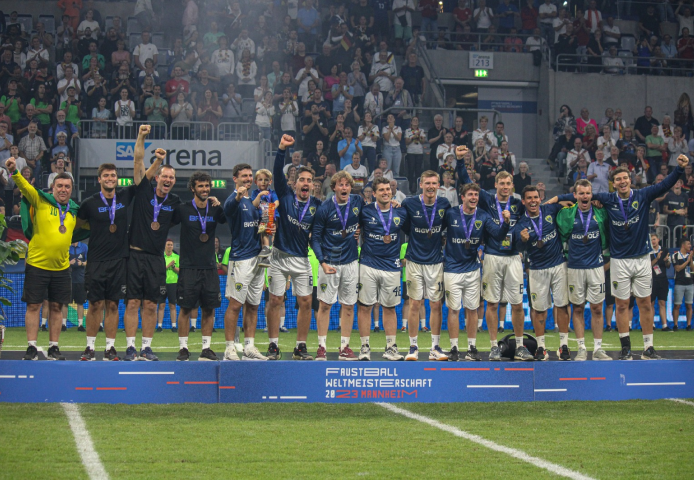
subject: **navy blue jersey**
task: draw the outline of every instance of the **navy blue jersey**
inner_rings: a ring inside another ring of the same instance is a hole
[[[451,273],[464,273],[480,269],[481,265],[478,250],[482,242],[486,242],[490,237],[494,237],[498,240],[505,238],[510,226],[504,221],[500,228],[487,213],[478,208],[470,236],[470,248],[466,248],[467,232],[463,226],[459,206],[448,209],[444,218],[444,227],[447,231],[447,237],[445,249],[445,256],[444,271]],[[465,227],[469,229],[474,216],[465,214]]]
[[[385,234],[384,228],[376,209],[378,204],[375,202],[362,208],[360,219],[363,241],[359,263],[379,270],[390,271],[401,271],[400,252],[400,238],[401,228],[407,219],[407,211],[403,208],[393,208],[389,232],[391,243],[385,243],[383,239]],[[384,222],[388,222],[389,211],[382,212]]]
[[[409,236],[406,260],[419,264],[437,264],[443,262],[442,243],[442,224],[446,212],[450,207],[450,202],[445,198],[437,196],[435,205],[426,206],[426,213],[422,206],[421,196],[405,198],[401,206],[407,210],[407,220],[402,230]],[[428,237],[429,225],[427,218],[430,222],[433,214],[432,236]]]
[[[517,244],[513,241],[516,222],[524,215],[525,209],[521,201],[515,197],[511,196],[507,202],[499,202],[502,210],[508,208],[511,216],[509,231],[506,237],[501,240],[490,237],[485,249],[486,254],[501,256],[511,256],[518,255]],[[496,202],[497,198],[495,194],[481,190],[479,194],[479,207],[489,215],[494,222],[500,227],[503,222],[503,218],[500,218]],[[463,161],[457,163],[457,171],[459,179],[463,183],[473,183],[468,174]]]
[[[236,200],[236,189],[226,200],[224,206],[224,211],[230,230],[232,238],[231,251],[229,258],[232,261],[240,261],[255,257],[259,254],[261,249],[260,236],[258,232],[258,228],[260,216],[259,209],[255,208],[251,201],[248,197],[244,197],[239,201]]]
[[[655,198],[659,197],[672,188],[683,172],[683,168],[677,167],[660,183],[638,190],[631,190],[631,196],[629,200],[621,200],[617,193],[593,193],[593,199],[601,202],[609,217],[610,239],[610,257],[619,259],[634,258],[648,254],[652,249],[648,222],[650,204]],[[560,201],[576,201],[572,194],[568,194],[559,197]],[[626,222],[619,205],[621,203],[628,220]],[[627,223],[629,228],[624,228]]]
[[[587,236],[587,243],[583,243],[583,237],[585,233],[584,221],[588,219],[588,212],[583,213],[579,208],[573,224],[573,228],[568,243],[568,268],[577,269],[591,269],[603,266],[604,262],[603,256],[602,245],[598,224],[593,215],[590,219]]]
[[[321,201],[310,195],[308,201],[308,207],[303,215],[307,202],[298,202],[294,192],[289,186],[283,172],[285,157],[285,151],[278,148],[274,164],[273,175],[275,182],[277,196],[280,203],[278,208],[279,214],[278,226],[274,246],[283,252],[300,257],[308,257],[309,237],[318,207],[321,205]],[[300,223],[298,217],[304,215]]]
[[[539,225],[539,217],[532,219],[528,217],[526,212],[516,225],[514,234],[521,243],[520,232],[527,228],[530,238],[525,244],[525,248],[529,258],[529,268],[532,270],[540,270],[550,268],[565,262],[561,239],[556,227],[556,215],[563,207],[558,204],[543,205],[539,208],[543,223],[541,233],[537,231],[535,225]],[[544,244],[542,248],[538,248],[537,244],[541,239]]]
[[[350,195],[349,210],[346,211],[347,204],[340,205],[340,214],[343,219],[347,213],[346,230],[346,237],[342,236],[343,227],[337,212],[334,197],[321,205],[318,209],[312,230],[311,245],[319,262],[326,262],[332,265],[343,265],[348,264],[358,259],[357,241],[353,236],[358,228],[361,211],[363,207],[363,200],[361,195]]]

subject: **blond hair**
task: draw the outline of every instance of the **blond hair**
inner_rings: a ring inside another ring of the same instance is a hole
[[[338,183],[343,179],[347,180],[351,187],[354,187],[354,180],[352,176],[348,172],[341,170],[332,176],[330,186],[333,191]]]
[[[273,177],[272,173],[267,169],[261,169],[256,172],[254,177],[254,181],[257,181],[257,179],[259,175],[263,175],[267,176],[270,181],[272,181]]]
[[[499,181],[504,179],[507,178],[513,179],[513,177],[509,172],[505,171],[502,171],[498,173],[495,178],[495,183],[498,183]]]

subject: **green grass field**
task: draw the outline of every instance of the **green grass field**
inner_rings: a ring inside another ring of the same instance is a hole
[[[497,478],[507,474],[516,478],[553,479],[559,476],[533,462],[524,461],[387,410],[375,404],[339,405],[312,404],[226,405],[185,404],[181,405],[80,405],[80,411],[105,470],[111,479],[194,478],[301,478],[312,479],[364,477],[375,478],[430,478],[434,476],[461,478]],[[654,479],[682,478],[688,467],[694,435],[694,406],[664,400],[660,401],[463,404],[407,404],[400,407],[503,446],[518,449],[527,454],[591,478]],[[4,448],[0,449],[0,479],[51,477],[77,479],[88,478],[63,409],[57,404],[3,404],[0,432]]]
[[[654,341],[656,350],[694,350],[694,331],[689,332],[682,330],[671,333],[655,333]],[[73,327],[60,335],[60,346],[62,351],[83,351],[86,345],[86,335]],[[153,351],[171,352],[179,350],[178,334],[167,330],[154,335]],[[26,334],[24,328],[11,328],[7,330],[5,348],[9,350],[26,350]],[[296,329],[280,335],[280,349],[287,352],[294,348],[296,340]],[[604,333],[603,345],[606,350],[619,350],[620,341],[616,332]],[[378,333],[371,333],[371,348],[375,351],[385,350],[385,335],[382,330]],[[337,351],[340,344],[340,333],[335,331],[328,332],[327,345],[329,351]],[[225,344],[223,331],[219,329],[212,337],[213,350],[223,352]],[[480,351],[490,351],[489,334],[485,331],[477,334],[477,346]],[[189,335],[189,349],[196,352],[202,343],[200,329]],[[547,349],[555,352],[559,345],[559,335],[555,332],[546,333]],[[643,349],[643,339],[640,331],[633,331],[631,335],[632,349],[636,352]],[[418,341],[421,351],[431,349],[431,334],[420,332]],[[256,337],[256,343],[261,350],[268,345],[267,333],[258,330]],[[408,333],[399,331],[397,341],[401,349],[409,347]],[[124,332],[119,331],[116,340],[116,347],[119,352],[125,350],[126,341]],[[307,346],[310,351],[315,351],[318,345],[315,331],[310,331]],[[48,332],[40,332],[38,345],[48,349]],[[361,345],[358,332],[353,331],[350,344],[354,350]],[[104,332],[97,335],[96,350],[103,350],[105,346]],[[448,332],[442,332],[441,341],[442,348],[446,349],[450,346]],[[586,331],[586,347],[592,350],[593,342],[592,332]],[[467,344],[467,336],[461,331],[459,344],[463,350]],[[573,351],[576,347],[575,334],[571,332],[569,344]],[[513,332],[506,330],[499,338]],[[138,349],[140,344],[140,333],[138,332]]]

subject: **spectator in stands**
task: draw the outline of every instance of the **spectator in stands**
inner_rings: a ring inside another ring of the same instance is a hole
[[[353,159],[353,155],[355,152],[359,154],[359,160],[360,162],[363,155],[363,151],[361,143],[358,138],[354,138],[352,130],[350,127],[344,127],[343,132],[344,138],[338,142],[337,147],[338,155],[340,159],[340,170],[343,170]]]
[[[4,85],[12,75],[16,66],[19,66],[14,60],[13,54],[12,50],[8,48],[3,51],[2,55],[2,59],[0,62],[0,85]]]
[[[26,70],[26,55],[24,52],[24,43],[20,40],[16,40],[14,43],[13,58],[14,62],[20,66],[22,70]]]
[[[49,132],[48,144],[51,148],[59,142],[57,137],[60,132],[66,132],[71,143],[74,139],[79,137],[78,130],[74,124],[66,121],[66,113],[62,110],[58,110],[56,114],[56,123],[50,127]]]
[[[237,122],[243,117],[242,104],[243,100],[240,94],[236,93],[234,83],[227,84],[227,92],[222,96],[223,116],[223,121],[232,122]]]
[[[106,96],[102,96],[98,98],[97,106],[92,109],[91,118],[93,124],[91,125],[90,134],[91,138],[99,138],[103,139],[108,138],[108,132],[109,128],[108,123],[111,117],[111,112],[106,108],[107,104]],[[60,132],[62,134],[66,136],[65,132]]]
[[[211,53],[210,62],[215,65],[217,69],[217,73],[225,83],[232,82],[235,68],[235,58],[234,53],[228,46],[228,40],[226,36],[222,35],[217,38],[218,48]]]
[[[203,125],[201,129],[201,139],[205,139],[209,140],[213,139],[220,119],[223,115],[222,109],[210,88],[204,90],[204,96],[197,105],[197,115],[199,121],[213,124],[214,129],[211,129],[209,125]]]
[[[365,98],[364,107],[364,112],[369,111],[373,117],[380,115],[384,108],[384,102],[383,93],[380,92],[380,87],[378,83],[374,82],[371,87],[371,90],[366,94]]]
[[[521,53],[523,50],[523,43],[521,39],[517,35],[517,30],[515,27],[511,27],[509,30],[510,35],[504,38],[504,51],[510,53]]]
[[[589,71],[596,73],[600,72],[602,69],[604,49],[602,39],[602,30],[596,30],[591,36],[589,43],[587,44],[588,64],[594,67],[589,67]]]
[[[47,148],[43,139],[37,133],[37,127],[35,123],[30,123],[28,130],[28,135],[21,139],[18,146],[20,155],[26,159],[27,163],[33,170],[34,178],[41,179],[41,163]]]
[[[405,161],[405,171],[404,176],[406,176],[409,182],[410,194],[416,193],[418,187],[417,183],[417,179],[425,169],[423,154],[424,152],[423,146],[426,141],[426,134],[423,130],[419,128],[419,120],[415,115],[411,120],[410,128],[405,131],[405,140],[407,155]]]
[[[393,15],[393,20],[394,32],[397,46],[399,50],[403,50],[403,42],[408,43],[412,37],[412,14],[415,10],[414,0],[394,0],[392,5]]]
[[[475,23],[475,28],[477,32],[482,33],[486,33],[491,25],[494,15],[491,8],[487,7],[486,0],[479,0],[478,4],[478,8],[475,9],[473,13],[473,19]]]
[[[682,129],[684,138],[689,139],[690,133],[694,128],[694,116],[692,112],[691,101],[689,95],[685,92],[680,95],[674,114],[674,119],[675,125],[680,126]]]
[[[58,81],[59,81],[65,78],[65,68],[68,66],[72,67],[74,75],[78,72],[78,65],[73,62],[73,56],[72,51],[68,50],[63,53],[63,61],[57,64],[56,69],[57,77]]]
[[[597,150],[595,154],[596,158],[596,161],[591,163],[588,167],[587,174],[587,179],[591,181],[594,193],[609,193],[609,173],[611,168],[608,164],[604,162],[605,155],[603,150]]]
[[[153,96],[154,80],[152,76],[146,76],[140,88],[140,94],[138,97],[138,103],[142,108],[147,100]]]
[[[590,156],[588,151],[583,148],[582,138],[576,137],[574,141],[574,148],[568,152],[566,156],[566,168],[561,170],[562,176],[565,171],[569,171],[569,179],[573,179],[573,174],[578,167],[579,160],[584,160],[586,164],[590,163]]]
[[[288,72],[284,72],[281,77],[279,82],[274,88],[274,100],[277,104],[283,97],[283,93],[286,88],[289,88],[292,93],[292,97],[296,96],[297,91],[294,84],[291,80],[291,76]]]
[[[291,90],[287,87],[283,93],[283,99],[278,105],[280,120],[280,127],[282,135],[287,134],[296,137],[296,120],[299,114],[299,110],[297,102],[292,97]]]
[[[520,13],[518,8],[515,4],[511,4],[509,0],[502,0],[502,3],[498,4],[496,17],[498,18],[499,33],[510,33],[512,28],[515,28],[515,21],[516,17],[520,18]]]
[[[315,67],[321,79],[331,74],[332,67],[337,64],[332,56],[332,50],[329,44],[325,43],[322,47],[322,54],[317,57],[315,61]]]
[[[538,29],[538,37],[539,35],[539,31],[538,22],[539,12],[535,5],[533,0],[527,0],[525,5],[521,8],[520,12],[521,24],[521,29],[522,33],[528,35],[533,33],[535,29]]]
[[[145,70],[144,63],[147,59],[152,59],[155,67],[158,65],[158,50],[157,46],[150,42],[151,36],[150,31],[143,31],[141,35],[142,42],[136,46],[133,52],[134,63],[139,70]]]
[[[380,137],[380,133],[378,127],[372,123],[373,114],[369,111],[364,112],[364,119],[363,124],[358,127],[358,138],[362,145],[364,154],[363,156],[370,172],[376,167],[376,149],[378,140]]]
[[[36,124],[37,128],[37,134],[43,137],[43,133],[41,131],[41,126],[38,120],[35,116],[35,107],[31,104],[27,104],[25,109],[25,113],[24,115],[15,126],[16,138],[20,139],[28,134],[28,128],[31,123]]]
[[[267,74],[269,87],[274,91],[275,87],[280,84],[283,73],[281,70],[279,61],[272,61],[271,71]]]
[[[367,81],[363,71],[362,73],[358,62],[353,62],[351,65],[351,71],[348,75],[347,80],[348,85],[353,88],[354,91],[352,100],[355,110],[364,106],[366,92],[369,90]]]
[[[95,41],[99,40],[101,32],[100,26],[98,22],[94,19],[94,11],[90,8],[86,13],[85,19],[78,25],[77,32],[77,36],[80,38],[86,37],[90,38]]]
[[[157,71],[155,70],[153,60],[148,58],[145,62],[145,69],[139,72],[138,79],[139,80],[138,84],[141,85],[146,77],[151,77],[156,85],[160,83],[159,75]]]
[[[89,53],[83,57],[82,62],[82,67],[83,71],[89,70],[90,63],[92,58],[94,58],[97,60],[99,69],[104,70],[106,66],[104,56],[98,53],[97,45],[97,41],[90,41],[89,46]],[[153,68],[153,64],[150,70],[150,72]]]
[[[408,55],[408,63],[401,68],[400,75],[404,83],[404,88],[412,97],[413,103],[418,103],[425,90],[425,77],[423,68],[418,63],[418,59],[417,54],[413,52]]]
[[[668,148],[663,138],[658,135],[659,130],[659,126],[653,125],[651,127],[651,134],[646,137],[645,141],[647,149],[646,153],[648,161],[651,167],[652,174],[654,176],[660,168],[661,163],[666,166],[667,162],[663,162],[663,158],[667,158]]]
[[[345,126],[349,126],[355,136],[358,131],[361,121],[361,117],[356,110],[352,108],[352,100],[348,98],[344,100],[344,109],[343,114]]]
[[[244,50],[249,50],[251,56],[254,56],[256,52],[256,47],[255,43],[248,35],[248,29],[244,28],[240,31],[240,34],[234,41],[231,46],[231,50],[235,52],[240,55]]]
[[[507,171],[513,175],[516,169],[516,157],[513,153],[509,151],[508,146],[508,141],[505,140],[500,143],[499,149],[499,157],[504,167],[504,170]]]
[[[182,18],[182,23],[184,30],[184,35],[188,35],[192,32],[197,30],[197,26],[199,17],[199,12],[198,7],[193,0],[183,0],[185,7]]]
[[[395,115],[389,113],[387,117],[387,124],[382,129],[381,134],[383,138],[383,157],[387,160],[389,168],[393,171],[395,176],[399,176],[400,172],[400,167],[402,156],[400,144],[403,132],[401,128],[395,124]]]
[[[195,106],[203,98],[204,92],[207,88],[212,90],[215,97],[218,97],[217,93],[218,87],[216,83],[210,80],[207,68],[202,66],[198,71],[197,80],[192,84],[191,89],[192,92],[191,101]]]
[[[320,140],[326,143],[328,134],[327,121],[320,113],[317,106],[313,105],[311,108],[311,117],[304,117],[302,121],[302,130],[304,134],[304,154],[307,155],[315,151],[316,147],[316,142]]]
[[[412,108],[414,107],[414,103],[410,94],[404,87],[404,81],[401,77],[397,77],[394,83],[394,90],[387,95],[385,99],[385,104],[386,108],[391,108],[391,112],[396,116],[396,123],[401,129],[405,130],[409,127],[409,123],[411,116]]]
[[[612,133],[611,128],[609,124],[602,125],[602,134],[597,140],[597,146],[598,150],[603,150],[604,158],[608,158],[610,155],[611,148],[615,146],[617,141],[612,137]]]
[[[679,125],[674,128],[674,133],[672,137],[668,138],[666,142],[667,148],[669,155],[669,161],[668,166],[673,167],[677,167],[677,159],[679,155],[687,155],[689,151],[688,145],[686,140],[682,134],[682,129]]]
[[[154,24],[155,15],[154,11],[152,7],[151,0],[136,0],[136,4],[134,10],[133,15],[137,20],[140,26],[141,30],[145,31],[146,30],[148,31],[154,28],[153,22]]]
[[[478,139],[482,139],[484,141],[485,149],[488,152],[492,145],[495,145],[494,133],[487,128],[488,124],[488,118],[484,115],[479,118],[479,127],[473,131],[472,136],[472,140],[473,144],[476,144]]]
[[[544,0],[544,3],[540,5],[538,9],[539,15],[539,23],[542,33],[543,38],[550,44],[554,44],[559,34],[563,33],[556,30],[557,24],[554,22],[558,15],[556,6],[549,0]],[[564,22],[562,18],[562,25]]]
[[[395,80],[397,73],[394,56],[391,52],[388,51],[388,46],[386,42],[382,41],[379,46],[379,52],[374,56],[371,71],[369,77],[370,82],[379,83],[380,91],[387,93],[393,90],[393,81]]]
[[[72,29],[76,31],[78,27],[80,15],[80,10],[82,7],[82,0],[59,0],[57,4],[58,7],[63,10],[65,16],[68,16],[70,19]]]
[[[312,79],[317,87],[320,83],[317,70],[314,67],[313,58],[308,56],[304,57],[304,67],[299,70],[298,71],[294,80],[298,87],[298,95],[303,98],[308,95],[308,82]]]
[[[480,167],[480,186],[486,190],[493,190],[495,186],[495,178],[498,173],[504,170],[501,163],[499,162],[498,153],[498,148],[494,145],[489,151],[487,157]]]
[[[457,145],[453,143],[453,134],[448,130],[444,135],[444,142],[437,147],[436,152],[436,157],[438,160],[438,168],[444,163],[446,157],[451,153],[455,154],[455,149]]]
[[[604,46],[608,49],[612,46],[619,47],[620,44],[621,34],[619,26],[615,25],[613,16],[608,16],[605,22],[602,27],[603,37],[603,42]]]
[[[172,139],[179,140],[190,139],[190,121],[193,120],[194,114],[194,108],[187,100],[186,94],[182,91],[177,93],[176,102],[172,104],[170,108],[172,120],[171,126],[172,134]]]
[[[691,5],[685,5],[683,0],[680,0],[677,8],[674,14],[679,24],[678,33],[679,31],[680,36],[685,27],[691,32],[694,28],[694,18],[691,14]],[[680,14],[680,10],[682,10],[682,14]]]
[[[101,45],[99,52],[105,60],[106,68],[109,73],[120,64],[118,61],[114,61],[114,53],[119,51],[128,53],[127,58],[120,52],[116,57],[117,60],[120,56],[120,61],[129,61],[129,53],[124,47],[124,43],[123,41],[122,46],[119,50],[119,40],[116,30],[110,27],[106,33],[106,37]]]
[[[687,28],[683,28],[681,38],[678,40],[677,45],[678,57],[682,59],[690,60],[694,60],[694,37],[690,36],[690,30]],[[689,62],[682,62],[683,67],[691,70],[694,65],[691,61]]]
[[[304,159],[302,163],[313,168],[312,166],[321,164],[320,158],[325,155],[326,159],[327,164],[328,155],[323,142],[319,140],[316,144],[316,148],[315,151],[307,155]]]
[[[351,175],[354,180],[353,190],[356,194],[360,193],[367,183],[368,172],[365,166],[361,164],[361,154],[356,150],[351,157],[351,163],[348,163],[343,170]]]
[[[275,113],[272,100],[272,93],[268,89],[261,101],[256,102],[255,113],[255,123],[258,127],[261,133],[263,139],[270,140],[272,135],[272,119]]]
[[[574,28],[572,24],[566,24],[564,28],[565,32],[558,35],[557,40],[554,46],[554,51],[556,56],[557,62],[565,65],[559,65],[559,70],[572,72],[576,68],[571,65],[576,63],[576,54],[579,46],[578,39],[574,32]],[[561,18],[555,19],[556,20],[562,19]]]
[[[589,163],[590,159],[594,159],[595,153],[598,147],[597,142],[598,137],[596,127],[591,124],[586,125],[584,134],[582,138],[583,148],[589,152],[590,156]]]
[[[591,0],[589,4],[589,8],[585,12],[584,17],[586,21],[586,24],[589,29],[591,34],[593,34],[597,31],[602,31],[603,23],[603,18],[602,13],[597,9],[597,0]]]
[[[646,106],[644,111],[644,115],[638,118],[637,119],[634,128],[634,132],[637,138],[640,142],[645,143],[646,137],[650,134],[652,125],[658,126],[660,125],[659,121],[652,116],[652,109],[650,106]]]
[[[536,28],[531,32],[533,35],[527,38],[525,44],[525,51],[530,52],[541,51],[546,44],[545,39],[541,37],[541,33],[539,28]],[[532,0],[527,1],[532,2]]]
[[[151,134],[153,139],[159,139],[164,138],[166,128],[165,124],[169,114],[168,102],[163,98],[161,96],[161,84],[155,84],[153,88],[153,96],[145,101],[144,106],[144,113],[147,117],[147,121],[151,123],[158,123],[158,125],[153,125]]]
[[[425,38],[431,41],[435,40],[439,30],[438,21],[438,13],[439,5],[436,0],[420,0],[416,9],[421,12],[421,26],[420,24],[421,31]]]
[[[602,57],[602,64],[604,68],[604,73],[615,74],[624,74],[624,64],[622,59],[618,56],[618,52],[617,47],[613,45],[609,47],[609,55]]]
[[[532,181],[531,176],[528,175],[528,166],[526,162],[522,161],[519,165],[519,174],[514,175],[513,179],[514,191],[517,193],[522,192],[525,187],[531,185]]]
[[[645,10],[640,16],[638,24],[637,32],[640,36],[644,36],[648,38],[655,35],[655,36],[660,37],[660,21],[655,11],[655,7],[651,4],[648,4]]]
[[[19,120],[24,107],[21,94],[17,91],[17,81],[13,78],[9,80],[7,87],[7,93],[0,98],[0,101],[4,106],[5,115],[10,119],[12,125],[16,124]]]
[[[326,101],[332,102],[333,98],[332,93],[332,86],[339,84],[339,67],[337,64],[333,64],[330,69],[327,75],[322,78],[322,88]]]
[[[56,29],[56,57],[61,56],[61,53],[68,51],[72,48],[72,43],[75,36],[75,31],[71,24],[71,17],[68,15],[62,15],[62,23]]]
[[[190,94],[190,84],[187,80],[183,79],[183,68],[177,64],[173,71],[174,76],[171,80],[167,81],[165,88],[166,96],[168,98],[170,105],[176,100],[178,93],[183,92],[186,96]]]
[[[297,17],[297,24],[299,37],[299,41],[304,43],[309,50],[314,51],[317,39],[318,29],[321,23],[320,15],[314,6],[314,0],[306,0],[304,6],[298,10]]]
[[[115,102],[114,109],[116,120],[116,124],[118,127],[118,138],[132,139],[134,135],[132,124],[136,115],[135,103],[129,99],[129,90],[126,88],[121,88],[120,93],[120,98]]]
[[[0,162],[4,165],[4,161],[11,157],[11,148],[14,143],[14,136],[10,134],[7,122],[0,120]]]

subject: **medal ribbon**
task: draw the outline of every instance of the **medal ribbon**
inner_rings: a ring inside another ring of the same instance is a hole
[[[622,214],[625,220],[625,226],[628,225],[628,217],[623,205],[623,201],[620,196],[618,204],[620,208]],[[627,208],[627,210],[630,204],[631,204],[631,200],[633,195],[633,190],[630,190],[630,193]]]
[[[348,217],[350,206],[350,197],[348,197],[344,218],[342,216],[338,202],[336,196],[333,197],[335,205],[338,218],[339,219],[342,226],[342,231],[346,231]]]
[[[476,215],[477,209],[474,211],[469,228],[466,224],[464,216],[464,210],[462,204],[460,207],[460,214],[464,232],[466,236],[466,241],[470,242],[471,236],[472,231],[476,220]]]
[[[69,210],[69,205],[66,205],[66,209],[63,213],[62,206],[62,205],[58,203],[60,224],[62,228],[63,226],[64,228],[64,221]]]
[[[498,201],[498,196],[495,196],[495,199],[499,218],[500,222],[504,222],[502,211],[499,200]],[[505,210],[509,210],[510,208],[510,197],[504,209]]]
[[[305,215],[309,208],[310,200],[310,196],[309,198],[306,202],[306,204],[302,211],[298,214],[298,220],[300,224],[305,216]],[[295,198],[297,211],[299,210],[299,201],[297,196],[295,194]]]
[[[153,222],[157,222],[158,216],[164,203],[165,203],[168,198],[168,193],[167,193],[163,202],[159,203],[158,202],[157,200],[156,189],[154,189],[154,197],[153,199],[154,203],[153,205],[154,209],[153,218]]]
[[[423,214],[426,221],[428,225],[428,231],[431,232],[433,228],[434,218],[435,220],[437,201],[438,197],[436,197],[433,205],[431,218],[428,217],[427,212],[427,207],[424,202],[423,195],[420,195],[420,199],[423,210]]]
[[[541,208],[540,207],[539,214],[539,220],[538,224],[535,223],[532,218],[530,218],[526,211],[526,215],[535,229],[537,234],[538,234],[538,241],[542,241],[542,229],[543,225],[542,214]]]
[[[579,216],[584,226],[584,237],[587,236],[591,219],[592,219],[593,211],[592,206],[591,206],[587,216],[587,221],[583,216],[583,211],[582,213],[579,209]]]
[[[100,194],[101,198],[104,203],[109,209],[109,216],[111,224],[112,225],[114,224],[115,220],[117,201],[115,191],[114,194],[113,201],[112,205],[109,205],[107,201],[102,192],[100,192]]]
[[[390,206],[389,214],[389,218],[387,224],[382,214],[380,207],[376,204],[376,210],[380,219],[381,222],[384,229],[385,235],[389,235],[390,227],[392,216],[392,203]]]
[[[193,198],[192,203],[195,209],[198,214],[198,218],[201,225],[203,235],[204,234],[206,234],[207,215],[209,210],[209,202],[210,201],[206,202],[205,210],[205,214],[203,218],[195,203],[195,198],[194,200]]]

